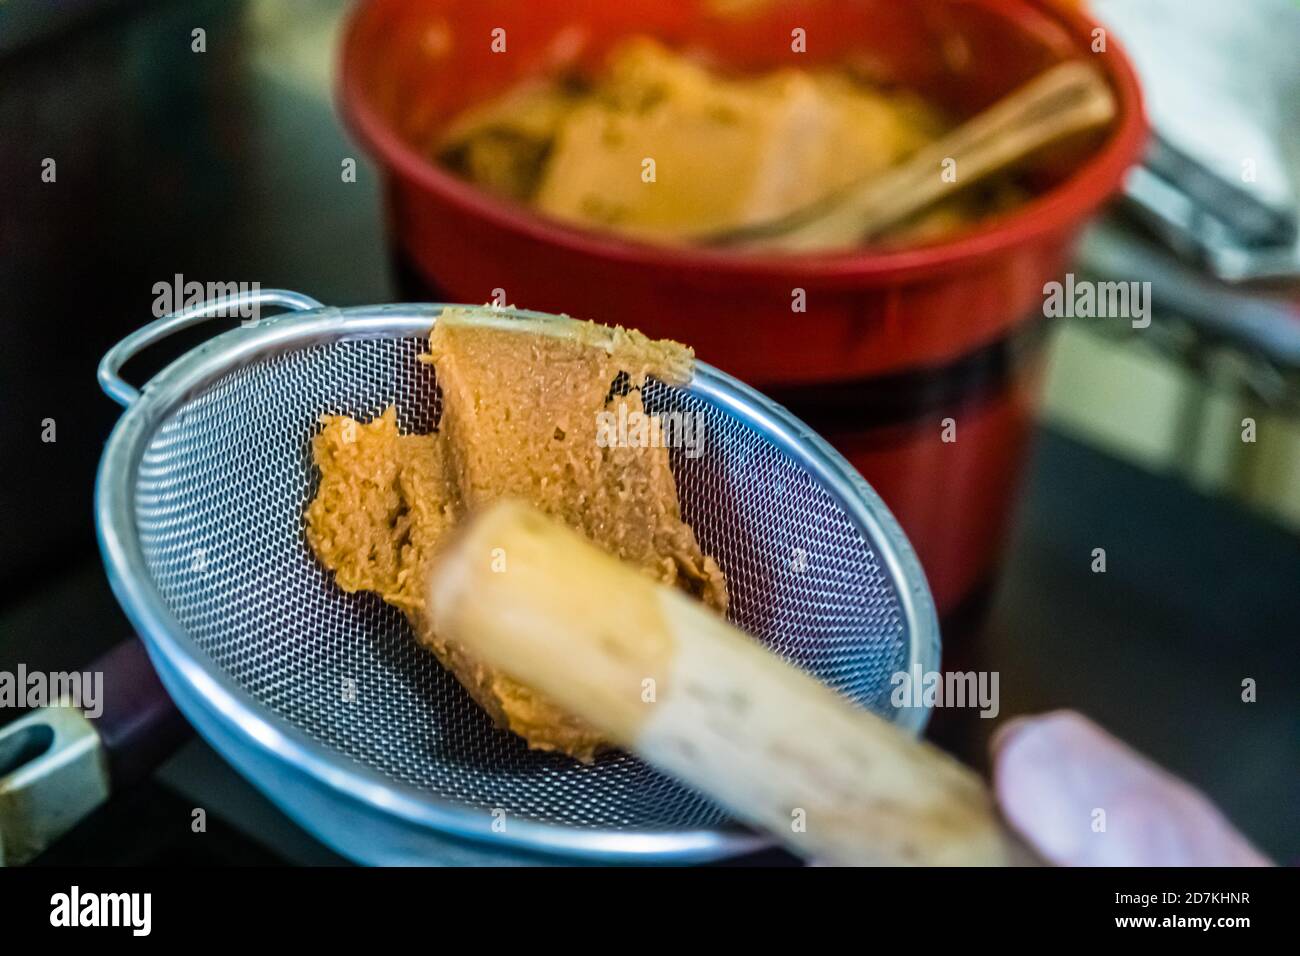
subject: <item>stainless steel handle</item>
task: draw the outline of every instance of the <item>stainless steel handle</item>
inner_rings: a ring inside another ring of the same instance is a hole
[[[107,760],[101,740],[91,721],[73,706],[47,706],[30,713],[0,729],[0,866],[21,865],[36,856],[107,799],[110,791]]]
[[[161,317],[127,336],[109,350],[99,364],[97,377],[102,390],[112,399],[127,408],[140,396],[140,391],[122,379],[119,373],[122,366],[131,358],[147,347],[179,331],[218,315],[229,315],[249,306],[264,307],[278,307],[294,311],[303,311],[322,308],[322,304],[308,296],[286,290],[258,290],[225,296]]]
[[[80,702],[84,712],[67,700],[35,710],[0,728],[0,867],[25,863],[43,851],[118,790],[132,787],[145,779],[188,738],[190,730],[165,691],[140,641],[129,638],[88,665],[83,673],[95,676],[95,698]]]

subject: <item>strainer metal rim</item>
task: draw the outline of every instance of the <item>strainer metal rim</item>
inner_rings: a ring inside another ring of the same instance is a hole
[[[279,316],[224,332],[197,346],[153,377],[133,400],[129,386],[111,390],[101,370],[105,390],[128,406],[106,443],[96,482],[95,503],[97,535],[110,585],[180,707],[204,736],[229,736],[285,764],[308,782],[351,801],[368,814],[392,814],[407,824],[457,838],[512,850],[618,862],[687,862],[723,858],[772,845],[768,838],[738,827],[679,830],[590,830],[524,820],[513,822],[508,832],[492,832],[489,815],[440,800],[417,787],[390,779],[316,741],[251,696],[207,657],[170,613],[148,570],[135,523],[134,490],[140,462],[154,433],[171,411],[232,370],[281,352],[348,339],[423,337],[447,304],[393,304],[346,308],[322,307]],[[812,473],[869,540],[895,588],[910,647],[909,670],[927,673],[939,666],[938,616],[918,560],[897,522],[877,494],[840,454],[780,405],[706,363],[698,362],[688,390],[744,421]],[[929,716],[928,707],[900,708],[894,723],[918,735]],[[330,844],[330,826],[290,813]],[[132,336],[152,342],[166,334],[144,335],[149,326]],[[264,293],[292,300],[295,293]],[[525,317],[545,314],[511,309]]]

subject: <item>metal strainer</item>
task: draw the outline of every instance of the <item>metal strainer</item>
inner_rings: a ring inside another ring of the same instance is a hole
[[[175,702],[206,739],[289,815],[329,845],[356,860],[377,863],[529,861],[543,854],[608,861],[687,861],[719,858],[767,845],[768,841],[734,823],[712,803],[626,754],[608,754],[591,766],[528,750],[521,740],[497,728],[432,656],[417,646],[401,614],[371,595],[346,595],[305,545],[303,512],[316,484],[308,444],[325,412],[368,419],[394,403],[404,429],[435,429],[440,411],[433,368],[417,361],[441,306],[405,305],[334,309],[292,292],[263,291],[162,318],[119,343],[100,363],[104,390],[127,408],[104,451],[97,484],[97,527],[110,581]],[[687,389],[651,381],[644,395],[649,410],[703,415],[703,454],[671,454],[685,518],[727,575],[733,622],[859,704],[918,732],[926,711],[890,706],[891,676],[898,671],[938,666],[938,632],[933,605],[914,554],[882,502],[842,458],[783,409],[703,363]],[[137,392],[117,375],[122,364],[139,349],[221,310],[248,304],[296,311],[230,330],[185,354]]]

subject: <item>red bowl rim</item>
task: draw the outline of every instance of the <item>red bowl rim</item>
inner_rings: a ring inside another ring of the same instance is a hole
[[[1148,130],[1139,82],[1129,57],[1109,35],[1103,64],[1118,101],[1118,120],[1107,141],[1063,183],[1007,214],[939,243],[883,250],[860,250],[802,255],[746,253],[726,250],[649,244],[571,225],[540,215],[520,204],[493,195],[447,171],[417,151],[383,121],[365,99],[355,65],[358,28],[371,2],[364,0],[355,6],[345,28],[336,97],[342,116],[360,142],[379,160],[384,170],[412,182],[465,213],[522,236],[574,253],[624,265],[763,280],[787,278],[796,285],[811,278],[835,281],[908,280],[955,269],[1081,223],[1117,191],[1128,169],[1136,162],[1146,142]],[[1011,14],[1017,6],[1056,21],[1086,50],[1099,23],[1081,13],[1040,0],[1002,0],[996,6]]]

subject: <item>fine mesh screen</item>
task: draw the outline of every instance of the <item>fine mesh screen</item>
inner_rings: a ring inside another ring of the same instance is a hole
[[[425,432],[437,426],[434,370],[415,359],[426,347],[420,338],[382,338],[309,346],[242,367],[178,408],[156,433],[142,460],[136,494],[136,516],[144,557],[166,604],[197,645],[259,702],[323,744],[392,779],[416,786],[439,800],[544,822],[602,829],[669,829],[719,826],[727,817],[712,804],[627,755],[610,753],[587,767],[562,756],[530,752],[519,738],[497,729],[431,655],[417,646],[401,614],[373,596],[344,594],[305,544],[303,511],[315,488],[308,444],[321,414],[348,414],[366,421],[395,403],[402,428]],[[685,516],[728,577],[732,621],[856,702],[889,716],[890,675],[906,667],[908,650],[897,596],[867,543],[832,498],[802,468],[749,426],[687,391],[651,382],[644,397],[650,411],[700,415],[702,455],[673,450],[672,460]]]

